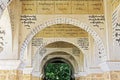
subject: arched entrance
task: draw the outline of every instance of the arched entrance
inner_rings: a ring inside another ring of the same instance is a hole
[[[27,50],[27,47],[30,42],[36,34],[43,30],[43,29],[53,25],[60,24],[67,24],[75,26],[80,28],[84,30],[90,34],[93,38],[97,46],[98,51],[98,55],[101,56],[99,58],[100,62],[103,61],[107,60],[106,59],[105,49],[104,46],[103,42],[98,33],[89,26],[87,24],[83,23],[78,20],[70,18],[63,17],[59,17],[57,18],[51,19],[47,21],[32,29],[32,30],[28,35],[24,41],[21,48],[20,53],[20,59],[23,63],[23,65],[26,59],[25,58],[25,53],[26,55],[25,50]],[[43,45],[42,43],[40,47],[44,46]]]
[[[73,73],[74,75],[74,71],[73,67],[69,61],[65,59],[61,58],[54,58],[49,60],[48,60],[44,66],[44,78],[42,79],[47,80],[75,80],[74,76]]]
[[[80,50],[74,45],[68,42],[60,41],[55,41],[57,42],[50,43],[43,48],[43,50],[47,50],[45,51],[44,51],[36,53],[35,57],[33,59],[33,66],[32,75],[35,75],[36,77],[36,73],[40,78],[40,79],[44,80],[48,80],[46,78],[46,69],[48,65],[60,65],[60,66],[57,67],[60,68],[61,66],[61,63],[66,66],[67,66],[68,70],[67,69],[69,76],[67,77],[71,78],[66,80],[74,80],[77,78],[73,76],[75,75],[81,71],[85,70],[84,69],[83,66],[84,68],[84,56]],[[52,80],[58,80],[56,79],[49,79]],[[75,50],[76,52],[73,51]],[[64,71],[66,70],[61,70]],[[63,78],[62,80],[64,80]]]

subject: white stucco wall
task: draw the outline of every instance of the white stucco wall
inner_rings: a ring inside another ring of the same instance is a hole
[[[0,59],[13,59],[15,57],[13,53],[12,55],[12,34],[10,20],[9,14],[7,8],[6,8],[2,16],[1,15],[0,24],[0,33],[1,31],[0,38],[1,36],[0,43],[1,43],[0,46],[3,47],[3,51],[0,52]]]

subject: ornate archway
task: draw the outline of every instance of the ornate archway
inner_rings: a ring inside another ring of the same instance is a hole
[[[63,57],[68,60],[72,59],[71,60],[73,59],[74,62],[69,61],[74,65],[75,71],[75,72],[80,71],[80,65],[78,59],[70,50],[70,49],[66,51],[66,49],[59,49],[61,48],[57,49],[55,48],[54,50],[52,47],[52,52],[49,48],[50,52],[41,51],[45,53],[38,52],[36,53],[32,60],[34,61],[32,63],[33,71],[39,71],[39,69],[41,73],[42,72],[42,68],[46,61],[45,61],[49,55],[50,56],[53,58],[54,57],[59,57],[59,56]],[[77,53],[77,56],[80,56],[84,58],[83,54],[81,53]],[[70,44],[69,42],[68,44]],[[42,50],[44,50],[43,48]],[[41,55],[42,53],[42,57]],[[82,59],[81,61],[83,61]]]
[[[37,74],[42,76],[38,76],[42,78],[45,76],[44,71],[45,66],[50,62],[52,61],[56,61],[57,58],[58,61],[62,61],[66,63],[70,66],[72,70],[72,74],[71,77],[74,78],[74,75],[78,73],[79,71],[79,67],[80,67],[77,62],[74,56],[73,56],[68,53],[62,51],[56,52],[50,53],[45,55],[39,63],[35,63],[39,65],[33,65],[32,75],[33,75]],[[34,61],[39,60],[37,57]],[[37,56],[39,56],[38,54]]]
[[[33,75],[37,74],[43,76],[44,72],[43,70],[44,70],[44,66],[47,62],[48,61],[54,58],[58,58],[59,57],[59,58],[62,58],[70,62],[69,63],[73,66],[74,69],[74,75],[80,72],[80,71],[83,71],[84,68],[84,60],[83,60],[84,59],[84,55],[82,53],[79,53],[79,56],[81,56],[82,57],[83,56],[83,59],[80,59],[80,61],[79,61],[79,59],[76,57],[76,55],[75,55],[70,50],[66,51],[66,49],[61,49],[59,48],[59,49],[56,49],[54,50],[53,47],[52,50],[49,49],[50,50],[50,52],[45,52],[45,53],[42,53],[38,51],[36,52],[36,54],[35,54],[34,58],[32,59],[33,61],[32,63],[33,65],[32,65],[33,71],[32,72]],[[47,46],[50,46],[50,45],[58,42],[58,43],[61,42],[61,41],[55,41],[56,42],[50,43],[44,46],[45,47],[47,48]],[[66,42],[64,41],[64,43],[71,45],[72,47],[76,47],[79,50],[76,46],[71,43],[70,43],[66,41]],[[80,62],[83,61],[83,65],[79,64]],[[43,48],[40,50],[41,51],[41,50],[45,50]],[[42,51],[42,52],[44,52],[44,51]],[[80,55],[80,54],[82,54],[82,55]],[[41,54],[43,54],[41,55]],[[77,55],[78,56],[78,54]],[[62,41],[63,42],[63,41]]]
[[[100,54],[97,54],[100,56],[100,60],[102,61],[106,60],[107,57],[106,57],[104,45],[101,38],[99,36],[91,27],[83,23],[78,20],[77,20],[70,18],[65,18],[61,17],[63,18],[59,17],[61,18],[57,18],[50,20],[49,20],[42,24],[34,28],[31,32],[26,38],[23,44],[22,45],[20,52],[20,59],[21,61],[25,61],[24,56],[24,52],[29,43],[36,34],[40,31],[49,26],[56,24],[70,24],[81,28],[88,32],[94,39],[96,44],[97,44],[98,50]]]

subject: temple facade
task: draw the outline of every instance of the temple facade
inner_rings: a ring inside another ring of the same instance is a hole
[[[71,76],[70,74],[71,80],[120,80],[120,0],[0,0],[0,80],[46,80],[45,77],[46,77],[45,72],[46,65],[52,62],[56,63],[60,62],[68,64],[71,68]],[[61,80],[60,78],[55,80]]]

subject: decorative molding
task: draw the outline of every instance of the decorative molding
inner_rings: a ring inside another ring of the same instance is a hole
[[[0,60],[0,70],[17,70],[20,64],[20,60]]]
[[[86,71],[88,72],[80,72],[75,74],[75,77],[88,76],[86,75],[94,74],[98,74],[102,73],[102,70],[100,68],[96,67],[91,67],[93,68],[90,68]]]
[[[39,46],[43,43],[43,38],[33,38],[32,41],[32,46],[38,47]]]
[[[100,64],[101,69],[105,72],[110,71],[120,71],[120,62],[105,62]]]
[[[120,62],[120,60],[108,60],[105,62]]]
[[[31,68],[24,68],[23,70],[23,74],[32,74],[32,70],[34,69]]]
[[[102,73],[102,71],[100,67],[92,67],[91,69],[91,67],[87,70],[87,74],[93,74]]]
[[[77,42],[79,46],[85,50],[88,50],[89,44],[89,42],[88,38],[79,38]]]
[[[39,71],[34,71],[33,73],[32,71],[32,76],[38,77],[41,78],[43,77],[43,73],[42,75]]]
[[[87,72],[78,72],[80,73],[75,73],[74,76],[76,77],[87,76]]]
[[[62,41],[70,43],[74,45],[79,48],[82,53],[87,54],[79,45],[80,44],[78,44],[74,42],[68,40],[70,39],[60,38],[52,38],[54,39],[49,39],[48,41],[41,44],[37,50],[36,54],[37,53],[38,53],[42,51],[46,45],[50,44],[51,43],[57,42],[58,41]],[[71,40],[72,40],[72,39],[71,38]],[[76,41],[77,41],[77,40],[76,39]]]

